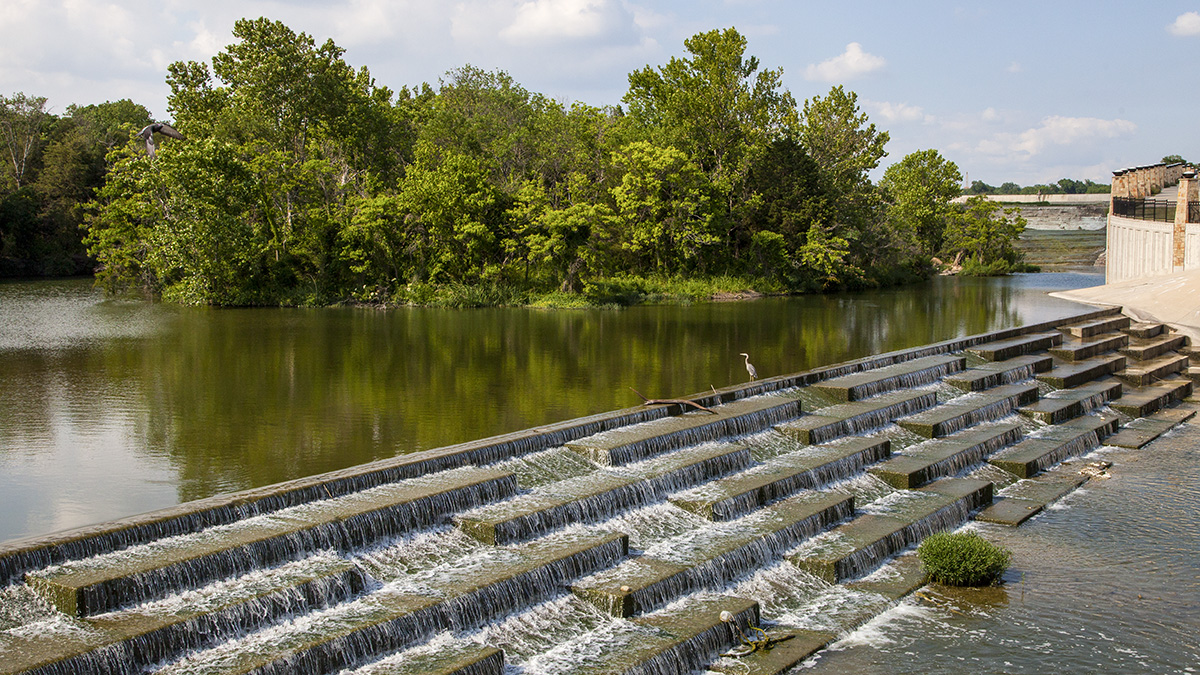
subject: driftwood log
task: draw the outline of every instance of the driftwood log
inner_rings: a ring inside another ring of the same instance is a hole
[[[712,414],[718,414],[713,410],[688,399],[649,399],[635,389],[630,387],[631,390],[643,399],[644,405],[663,404],[677,404],[689,406],[705,411]]]

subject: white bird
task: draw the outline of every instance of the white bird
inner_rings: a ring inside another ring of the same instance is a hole
[[[143,128],[137,135],[146,141],[148,155],[152,158],[155,156],[156,146],[154,139],[154,133],[162,133],[173,138],[180,139],[184,139],[183,135],[172,127],[166,124],[160,123],[154,123]]]
[[[750,376],[751,381],[756,380],[758,376],[757,371],[753,364],[749,363],[749,358],[747,353],[740,353],[741,356],[745,357],[745,365],[746,369]]]

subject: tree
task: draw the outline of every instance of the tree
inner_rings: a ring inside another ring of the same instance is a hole
[[[1001,274],[1009,272],[1019,261],[1019,254],[1013,245],[1024,230],[1026,222],[1016,208],[1005,208],[981,195],[976,195],[969,198],[959,213],[949,220],[945,236],[945,250],[964,255],[964,273]]]
[[[31,97],[19,91],[11,97],[0,96],[0,137],[3,141],[8,179],[12,181],[15,189],[19,189],[25,184],[27,175],[43,143],[43,131],[42,126],[48,114],[45,108],[47,97]]]
[[[934,149],[912,152],[887,169],[880,183],[888,208],[888,220],[914,242],[923,254],[931,256],[940,251],[948,219],[951,213],[950,201],[961,194],[962,176],[956,164],[945,159]]]
[[[855,92],[846,92],[840,85],[832,88],[825,97],[816,96],[804,102],[800,117],[799,140],[821,170],[822,188],[832,208],[831,223],[836,234],[850,243],[854,257],[864,265],[893,264],[889,254],[895,247],[891,235],[880,227],[880,202],[868,175],[886,155],[885,147],[890,137],[887,132],[878,130],[859,109]]]
[[[1186,164],[1188,163],[1182,156],[1175,154],[1164,156],[1161,160],[1161,162],[1167,164],[1182,163]]]
[[[705,176],[686,154],[670,146],[665,147],[638,140],[614,155],[614,162],[624,173],[620,183],[611,190],[616,206],[616,215],[621,228],[619,247],[630,256],[634,271],[666,273],[704,266],[704,253],[718,240],[711,229],[712,215]]]
[[[629,75],[630,88],[622,100],[629,106],[629,114],[656,144],[682,150],[707,177],[713,187],[720,217],[731,222],[726,241],[735,255],[751,234],[747,215],[741,212],[754,194],[746,182],[754,164],[772,141],[794,131],[797,121],[795,100],[782,86],[782,69],[762,69],[757,58],[744,56],[748,41],[735,28],[698,33],[684,42],[689,57],[671,59],[657,70],[648,66]]]

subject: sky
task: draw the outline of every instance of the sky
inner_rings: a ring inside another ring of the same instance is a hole
[[[237,18],[263,16],[345,49],[344,59],[353,67],[367,66],[378,84],[395,89],[437,82],[447,71],[467,64],[508,73],[525,88],[560,100],[599,105],[620,104],[631,71],[687,55],[682,41],[698,32],[734,27],[749,39],[747,54],[758,57],[763,68],[783,68],[783,83],[799,103],[839,85],[857,93],[861,109],[891,138],[880,170],[914,151],[933,148],[958,165],[969,181],[1031,185],[1067,177],[1109,183],[1112,170],[1157,162],[1166,154],[1200,159],[1194,115],[1200,108],[1197,51],[1200,47],[1200,0],[1143,3],[1088,0],[978,2],[869,0],[842,2],[795,0],[81,0],[0,0],[0,95],[25,94],[47,97],[51,113],[63,114],[68,105],[131,99],[168,122],[166,71],[172,61],[208,61],[233,40],[232,27]]]

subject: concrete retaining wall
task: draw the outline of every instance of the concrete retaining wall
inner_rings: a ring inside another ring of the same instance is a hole
[[[1173,272],[1173,223],[1141,220],[1109,215],[1108,221],[1106,283],[1113,283],[1136,278],[1162,275]],[[1200,230],[1196,234],[1200,241]]]

